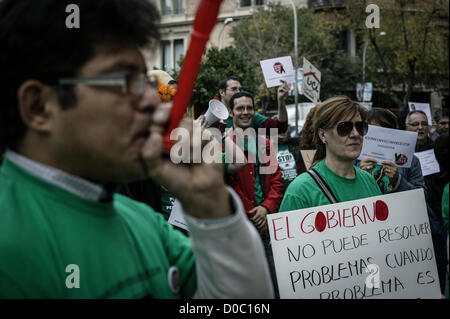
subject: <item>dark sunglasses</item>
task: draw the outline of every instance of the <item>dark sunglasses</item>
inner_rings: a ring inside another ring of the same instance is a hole
[[[337,131],[339,136],[343,137],[348,135],[352,132],[353,128],[354,127],[355,127],[360,136],[364,136],[367,134],[368,130],[368,123],[363,121],[359,121],[355,123],[354,123],[350,121],[345,121],[347,122],[342,122],[337,125]]]

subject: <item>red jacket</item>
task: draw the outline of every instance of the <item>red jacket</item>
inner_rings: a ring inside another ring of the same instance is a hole
[[[269,213],[274,213],[278,212],[283,196],[284,185],[282,181],[281,172],[276,159],[276,154],[270,141],[270,140],[258,135],[258,148],[261,155],[258,160],[259,166],[259,178],[264,200],[260,205],[268,209]],[[255,189],[254,185],[255,163],[249,161],[250,162],[236,174],[230,175],[227,176],[227,182],[237,193],[243,202],[244,208],[247,213],[252,209],[257,206],[255,203]],[[263,174],[264,170],[268,170],[273,171],[273,173]],[[259,159],[265,154],[267,156],[263,161]],[[244,151],[245,155],[248,160],[248,151]],[[271,164],[273,169],[269,169],[269,165]],[[270,163],[267,159],[270,154]],[[261,163],[267,161],[267,163]]]

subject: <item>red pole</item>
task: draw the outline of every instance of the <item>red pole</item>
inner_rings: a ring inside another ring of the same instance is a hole
[[[170,132],[177,127],[185,114],[200,66],[200,63],[210,34],[216,22],[222,0],[201,0],[195,16],[189,47],[185,58],[183,64],[178,83],[177,93],[174,98],[168,127],[164,136],[164,148],[168,154],[173,143],[170,139]]]

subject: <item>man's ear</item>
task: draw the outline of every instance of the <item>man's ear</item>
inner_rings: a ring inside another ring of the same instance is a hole
[[[225,91],[221,88],[220,87],[219,92],[220,98],[223,98],[225,95]]]
[[[51,125],[51,111],[49,103],[50,101],[51,92],[50,88],[39,81],[35,80],[27,80],[19,87],[18,94],[18,105],[20,114],[26,126],[31,129],[41,132],[46,132],[50,131]]]

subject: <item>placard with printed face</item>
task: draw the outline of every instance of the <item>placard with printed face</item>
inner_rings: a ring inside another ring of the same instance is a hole
[[[260,63],[266,84],[267,88],[278,86],[282,84],[280,80],[283,80],[290,84],[291,83],[295,83],[295,71],[293,65],[291,56],[286,56],[265,60],[260,61]]]
[[[380,163],[383,161],[389,161],[395,164],[396,166],[401,167],[410,168],[415,149],[417,138],[417,132],[412,132],[400,130],[392,129],[370,125],[367,133],[364,137],[362,149],[358,159],[362,160],[366,158],[371,158],[376,159]]]
[[[377,298],[385,299],[400,298],[440,298],[441,296],[430,227],[423,189],[409,191],[374,197],[353,201],[268,215],[268,223],[279,290],[281,298],[336,299],[354,299]]]
[[[422,111],[426,114],[428,122],[428,125],[431,126],[432,124],[432,118],[430,104],[428,103],[409,102],[408,102],[409,110],[412,111]]]

